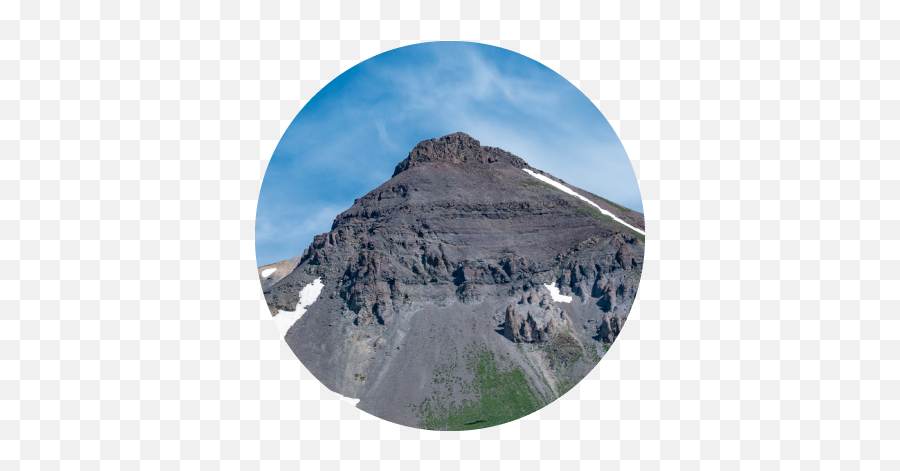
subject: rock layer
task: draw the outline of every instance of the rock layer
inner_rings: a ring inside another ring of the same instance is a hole
[[[263,285],[265,298],[272,314],[294,308],[301,288],[319,277],[325,285],[320,297],[284,336],[300,360],[326,386],[344,396],[361,399],[357,407],[385,419],[411,426],[478,428],[517,418],[563,394],[592,368],[621,331],[635,297],[643,261],[644,237],[576,198],[530,176],[522,168],[541,172],[504,150],[484,146],[464,133],[420,142],[396,168],[392,178],[357,201],[334,219],[331,231],[317,236],[303,255],[279,267],[296,266],[290,273]],[[495,374],[492,384],[512,384],[529,389],[529,400],[515,407],[494,407],[491,397],[499,392],[471,385],[484,383],[483,374]],[[643,216],[591,195],[595,203],[643,231]],[[574,297],[572,303],[554,303],[544,284],[555,284],[563,294]],[[436,410],[448,416],[436,421],[430,406],[448,404]]]

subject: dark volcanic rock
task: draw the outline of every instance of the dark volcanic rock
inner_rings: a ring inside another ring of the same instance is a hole
[[[523,160],[510,153],[497,148],[482,146],[478,141],[463,133],[456,133],[435,139],[420,142],[410,153],[408,157],[396,166],[393,177],[408,169],[418,165],[430,163],[445,163],[461,165],[470,164],[484,164],[499,163],[514,166],[518,168],[530,168]]]
[[[489,370],[500,378],[523,378],[533,400],[527,403],[538,408],[566,391],[592,369],[622,328],[635,297],[643,261],[643,236],[597,211],[588,204],[528,175],[522,168],[541,173],[507,151],[481,145],[464,133],[420,142],[396,168],[392,178],[357,201],[335,219],[330,232],[317,236],[302,256],[281,267],[297,267],[264,283],[264,295],[272,313],[294,310],[303,287],[320,277],[324,286],[320,296],[286,334],[286,341],[305,366],[332,391],[361,399],[357,407],[378,416],[405,425],[444,428],[483,427],[514,419],[533,410],[497,413],[477,405],[495,391],[479,390],[474,384],[504,384],[497,377],[488,382],[475,377]],[[574,190],[643,231],[643,216],[579,190]],[[572,303],[554,302],[544,284],[556,284],[562,293],[573,297]],[[436,423],[425,409],[439,402],[450,417]],[[472,410],[452,409],[449,403],[474,405]],[[478,362],[496,362],[490,369]]]

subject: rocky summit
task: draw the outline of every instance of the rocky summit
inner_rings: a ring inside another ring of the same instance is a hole
[[[259,268],[265,298],[273,316],[289,319],[284,339],[306,368],[333,392],[358,400],[357,408],[392,422],[426,429],[461,430],[487,427],[518,419],[552,402],[575,385],[597,364],[621,331],[633,303],[640,279],[644,252],[644,216],[559,180],[503,150],[483,145],[466,134],[459,133],[420,142],[396,168],[391,179],[361,198],[334,219],[331,231],[317,236],[300,257]]]

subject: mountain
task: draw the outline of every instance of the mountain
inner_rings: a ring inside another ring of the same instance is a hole
[[[259,268],[266,303],[284,330],[287,343],[309,371],[331,390],[358,401],[357,408],[395,423],[427,429],[458,430],[488,427],[520,418],[555,400],[582,379],[604,355],[626,321],[640,281],[644,250],[644,216],[570,185],[530,166],[512,153],[483,145],[466,134],[458,133],[420,142],[396,168],[391,179],[358,200],[334,220],[331,231],[317,236],[300,257]]]

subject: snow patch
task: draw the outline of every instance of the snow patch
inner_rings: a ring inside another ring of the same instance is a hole
[[[543,284],[550,292],[553,301],[558,302],[570,303],[573,299],[572,296],[568,296],[560,294],[560,290],[554,283],[553,285],[549,284]]]
[[[523,170],[532,176],[559,189],[568,194],[576,197],[586,202],[596,208],[603,214],[612,218],[617,222],[645,236],[645,232],[632,226],[622,220],[610,212],[602,208],[593,202],[562,184],[548,177],[523,168]]]
[[[347,397],[336,393],[334,393],[338,395],[341,400],[349,404],[354,407],[360,402],[360,399]]]
[[[268,277],[278,269],[276,268],[269,268],[267,269],[266,269],[261,272],[261,276],[264,278],[266,278]]]
[[[299,301],[294,311],[280,311],[273,318],[275,321],[283,337],[292,325],[296,322],[317,299],[322,290],[325,285],[321,282],[321,278],[317,278],[311,283],[303,287],[299,294]]]

